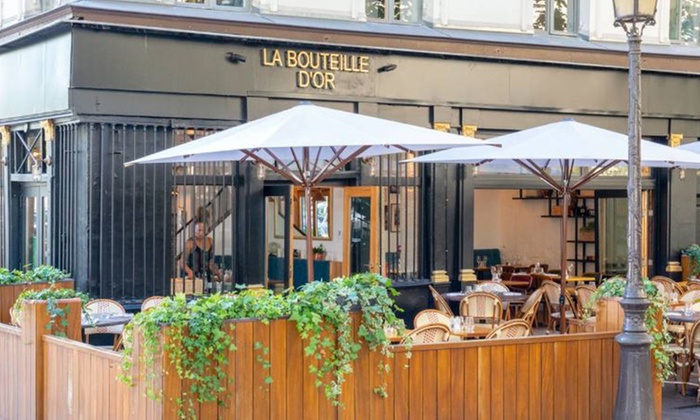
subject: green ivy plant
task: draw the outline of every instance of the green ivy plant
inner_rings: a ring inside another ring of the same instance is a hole
[[[645,315],[645,324],[648,332],[652,338],[651,349],[654,355],[657,371],[657,379],[662,382],[673,373],[671,356],[668,350],[668,346],[671,341],[671,337],[667,331],[667,324],[665,315],[668,309],[667,302],[654,284],[647,278],[642,278],[642,285],[645,293],[650,303]],[[623,298],[626,285],[626,279],[618,277],[613,277],[604,281],[592,296],[590,302],[584,307],[593,307],[597,301],[612,298]]]
[[[691,268],[692,270],[691,275],[696,276],[700,275],[700,246],[697,244],[692,244],[682,252],[683,254],[688,256],[692,260]]]
[[[26,283],[34,283],[45,282],[52,283],[69,278],[70,274],[52,266],[42,265],[28,271],[24,272],[17,270],[13,270],[11,271],[5,268],[0,268],[0,285],[4,285]]]
[[[51,333],[57,336],[65,337],[65,329],[68,325],[67,317],[70,307],[61,308],[58,301],[64,299],[80,298],[81,302],[81,308],[84,308],[85,304],[90,300],[87,294],[70,289],[55,288],[53,285],[51,287],[40,290],[26,290],[21,293],[13,306],[13,310],[21,317],[22,305],[24,301],[31,300],[47,301],[47,308],[50,318],[49,322],[46,327]]]
[[[345,375],[352,371],[352,363],[356,358],[363,342],[373,351],[378,351],[384,356],[377,367],[381,374],[389,370],[386,357],[391,357],[390,342],[384,331],[386,326],[399,327],[400,334],[404,333],[403,325],[394,312],[397,308],[392,298],[396,293],[388,279],[374,274],[363,274],[328,282],[310,283],[297,292],[289,291],[285,294],[275,294],[267,290],[244,290],[224,295],[216,294],[188,302],[183,294],[166,299],[156,307],[136,315],[124,332],[124,354],[120,379],[130,385],[132,378],[134,334],[137,330],[142,337],[141,362],[145,367],[147,385],[161,372],[154,372],[155,359],[166,351],[179,378],[188,380],[191,385],[175,403],[182,418],[194,417],[193,401],[224,403],[227,377],[225,372],[228,352],[236,349],[227,332],[236,325],[228,320],[255,318],[266,324],[273,320],[288,317],[296,323],[300,336],[308,341],[305,351],[306,357],[313,357],[319,362],[310,367],[312,373],[317,374],[316,386],[324,386],[325,394],[333,403],[338,404]],[[269,349],[259,343],[255,343],[256,360],[266,369],[270,368]],[[363,311],[356,341],[352,335],[352,320],[350,312],[355,309]],[[163,398],[151,387],[146,394],[153,399]],[[385,385],[374,390],[381,395],[386,395]],[[264,382],[271,383],[273,377],[267,376]]]
[[[357,359],[363,342],[367,345],[371,351],[378,351],[382,356],[377,367],[380,375],[388,372],[389,366],[385,361],[394,355],[389,350],[391,343],[385,332],[386,327],[398,328],[400,335],[406,335],[402,320],[397,319],[396,312],[401,310],[395,304],[393,298],[397,293],[391,286],[391,280],[376,274],[364,273],[336,279],[329,282],[314,282],[303,286],[299,292],[291,296],[291,320],[295,321],[300,336],[308,341],[305,351],[306,356],[316,358],[318,365],[309,365],[310,372],[316,375],[316,386],[323,385],[326,398],[335,405],[339,405],[342,386],[347,374],[352,372],[352,362]],[[352,323],[350,311],[358,308],[362,314],[362,319],[358,329],[359,340],[355,341],[352,336]],[[386,396],[386,385],[383,383],[373,391],[382,396]],[[327,376],[331,378],[329,382],[323,383]]]

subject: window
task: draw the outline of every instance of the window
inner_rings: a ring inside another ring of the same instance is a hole
[[[411,23],[419,21],[420,9],[420,0],[366,0],[366,13],[368,18],[396,22],[409,22]]]
[[[331,188],[319,187],[315,187],[311,189],[312,212],[312,235],[313,239],[332,239],[332,192]],[[307,207],[303,188],[295,187],[294,192],[293,205],[297,206],[295,213],[295,237],[299,238],[303,238],[306,231],[306,215]]]
[[[173,3],[178,4],[197,5],[201,5],[207,7],[215,7],[219,6],[224,7],[230,7],[241,8],[246,6],[246,0],[171,0],[167,1],[157,0],[139,0],[151,3]]]
[[[536,30],[546,31],[552,33],[576,33],[577,27],[577,8],[578,4],[577,0],[534,0],[534,13],[533,28]]]
[[[697,44],[700,40],[700,22],[699,18],[700,8],[700,0],[672,0],[670,8],[669,38],[674,41],[678,41],[687,44]]]

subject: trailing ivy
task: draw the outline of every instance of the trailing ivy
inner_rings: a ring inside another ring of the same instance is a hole
[[[671,341],[671,337],[667,331],[666,313],[668,309],[667,302],[654,284],[647,278],[642,278],[642,285],[650,305],[647,309],[645,316],[645,325],[652,340],[650,348],[653,353],[655,362],[657,369],[657,380],[662,381],[669,377],[673,373],[672,366],[672,361],[668,350],[668,346]],[[626,285],[626,279],[618,277],[614,277],[603,282],[593,295],[587,307],[592,307],[597,301],[612,298],[623,298]]]
[[[11,271],[5,268],[0,268],[0,285],[4,285],[26,283],[34,283],[45,282],[52,283],[69,278],[70,274],[52,266],[42,265],[28,271],[24,272],[17,270],[13,270]]]
[[[683,251],[683,254],[687,255],[692,261],[691,268],[692,270],[691,275],[696,276],[700,275],[700,246],[697,244],[691,244],[688,248]]]
[[[316,282],[307,285],[300,291],[277,296],[269,291],[241,291],[225,295],[216,294],[188,302],[183,294],[166,299],[156,307],[136,315],[124,332],[125,347],[120,378],[127,383],[132,383],[134,332],[139,331],[142,351],[140,363],[145,366],[145,384],[152,384],[155,376],[162,373],[154,371],[155,359],[167,352],[179,378],[188,380],[190,387],[175,401],[181,418],[194,418],[193,405],[195,401],[224,403],[227,381],[226,370],[228,352],[236,349],[228,333],[235,324],[226,321],[239,319],[254,318],[266,323],[272,320],[288,317],[296,323],[300,336],[308,341],[305,351],[306,356],[315,358],[319,363],[310,366],[311,372],[317,375],[316,386],[323,386],[328,399],[338,405],[345,374],[352,372],[352,365],[363,343],[384,356],[377,367],[382,374],[390,368],[385,358],[391,356],[389,339],[384,332],[387,326],[400,327],[403,335],[403,324],[395,315],[396,308],[392,296],[396,295],[388,279],[372,274],[363,274],[326,283]],[[265,369],[270,369],[269,349],[257,341],[254,345],[257,361]],[[351,309],[362,309],[362,318],[356,340],[352,336]],[[163,398],[151,387],[146,394],[153,399]],[[375,391],[381,395],[386,395],[385,386],[380,386]],[[273,380],[269,374],[264,381],[269,384]]]
[[[378,351],[382,356],[378,365],[379,375],[385,373],[390,369],[385,359],[394,356],[389,350],[390,341],[385,332],[385,327],[398,328],[401,335],[405,333],[402,321],[397,318],[395,311],[401,311],[395,304],[393,298],[397,293],[391,286],[391,280],[376,274],[366,273],[342,278],[338,278],[330,282],[316,282],[305,285],[299,292],[292,296],[292,313],[290,319],[296,322],[300,336],[308,341],[304,355],[316,358],[318,365],[309,365],[310,372],[316,375],[316,386],[323,385],[325,395],[333,404],[338,405],[346,375],[352,372],[352,364],[358,357],[362,344],[366,343],[371,351]],[[352,323],[350,312],[354,309],[361,309],[362,319],[358,329],[358,341],[352,338]],[[382,396],[386,396],[386,387],[384,382],[373,391]],[[323,383],[326,377],[331,377],[330,381]]]
[[[70,289],[56,288],[52,285],[51,287],[40,290],[26,290],[20,294],[13,307],[14,312],[21,315],[22,305],[24,301],[32,300],[47,301],[47,308],[50,318],[49,322],[46,327],[53,334],[61,337],[65,337],[64,329],[68,326],[67,315],[70,311],[70,307],[61,308],[58,301],[64,299],[80,298],[81,302],[81,308],[84,308],[85,304],[90,300],[87,294]]]

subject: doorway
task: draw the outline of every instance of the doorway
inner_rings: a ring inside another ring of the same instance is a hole
[[[29,269],[45,264],[51,264],[50,247],[50,196],[48,186],[44,183],[18,183],[15,187],[16,192],[13,196],[16,217],[15,222],[17,236],[14,249],[16,254],[12,259],[17,262],[18,267]]]
[[[344,228],[345,232],[343,248],[344,252],[343,267],[343,274],[348,275],[364,272],[378,273],[380,268],[378,262],[378,242],[379,222],[378,187],[345,187],[344,192]]]

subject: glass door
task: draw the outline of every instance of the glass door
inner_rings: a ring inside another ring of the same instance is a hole
[[[378,255],[378,234],[379,214],[378,187],[345,187],[344,192],[344,247],[343,274],[348,275],[364,272],[379,272]]]
[[[30,184],[28,185],[22,185],[18,199],[20,222],[19,226],[20,230],[20,263],[21,267],[31,268],[50,263],[49,244],[49,212],[50,210],[48,188],[43,185]]]

